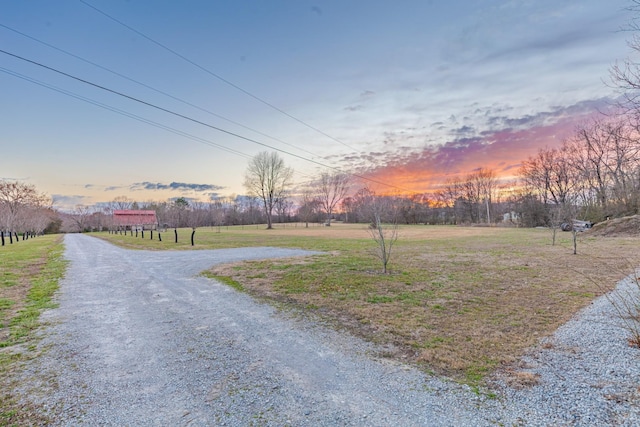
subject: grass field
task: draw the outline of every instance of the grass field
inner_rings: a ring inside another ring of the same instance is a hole
[[[33,331],[40,326],[38,319],[42,309],[54,307],[52,297],[58,286],[58,281],[64,273],[66,264],[62,257],[63,249],[61,241],[62,237],[58,235],[39,237],[0,247],[0,391],[0,425],[16,425],[46,422],[38,416],[36,409],[23,407],[16,400],[12,393],[15,379],[12,373],[20,361],[33,354]]]
[[[585,234],[579,235],[577,256],[572,254],[571,233],[558,233],[556,246],[551,246],[551,231],[542,229],[533,229],[425,226],[405,226],[400,228],[400,236],[390,262],[391,275],[380,275],[381,264],[372,253],[375,247],[364,225],[335,224],[330,227],[304,227],[291,225],[266,231],[263,226],[227,227],[197,230],[195,249],[258,246],[293,247],[323,251],[327,254],[301,259],[258,261],[217,267],[205,273],[252,295],[281,302],[319,315],[335,324],[376,343],[391,344],[388,356],[420,365],[423,369],[448,376],[473,385],[480,385],[486,376],[497,368],[508,366],[543,337],[548,335],[596,297],[613,288],[618,280],[630,273],[638,263],[637,238],[593,238]],[[150,240],[148,231],[144,240],[130,236],[102,234],[98,235],[128,248],[163,249],[191,249],[189,238],[191,230],[179,230],[179,243],[174,243],[173,229],[163,234],[163,241]]]

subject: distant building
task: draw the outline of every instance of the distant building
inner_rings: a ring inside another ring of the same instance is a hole
[[[517,213],[513,211],[502,214],[504,215],[503,216],[503,222],[508,223],[519,223],[520,219],[520,215]]]
[[[123,229],[128,230],[132,229],[149,230],[157,230],[158,222],[155,210],[113,210],[113,224],[116,229]]]

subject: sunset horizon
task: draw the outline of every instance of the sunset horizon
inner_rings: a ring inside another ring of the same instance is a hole
[[[1,103],[5,120],[2,152],[15,161],[5,162],[0,179],[30,183],[51,196],[61,209],[107,202],[121,195],[140,202],[187,198],[203,201],[247,193],[242,179],[249,160],[260,151],[277,151],[294,171],[295,186],[305,186],[327,170],[354,174],[354,186],[366,185],[379,192],[430,193],[447,181],[483,168],[494,170],[500,179],[512,179],[521,163],[542,148],[559,146],[578,125],[614,104],[619,94],[605,83],[611,66],[627,56],[626,34],[619,30],[630,23],[622,0],[617,5],[575,1],[514,5],[499,1],[484,6],[470,2],[463,7],[416,2],[401,8],[375,2],[362,6],[335,3],[319,6],[250,3],[246,6],[197,2],[187,8],[166,4],[114,2],[42,3],[37,7],[9,6],[0,23],[5,43],[0,79],[5,95]]]

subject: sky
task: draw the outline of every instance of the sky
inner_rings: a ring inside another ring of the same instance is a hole
[[[124,196],[137,201],[160,201],[181,197],[203,200],[245,193],[243,178],[249,160],[261,151],[277,151],[294,172],[295,184],[306,184],[323,172],[341,171],[354,174],[354,189],[367,185],[379,192],[431,192],[448,179],[466,175],[482,167],[492,169],[503,179],[515,178],[520,163],[541,148],[557,146],[591,116],[607,109],[618,95],[609,83],[609,68],[631,54],[627,44],[633,33],[622,31],[630,22],[629,0],[497,0],[311,1],[301,0],[193,1],[141,0],[0,0],[0,179],[24,181],[53,197],[56,207],[66,209],[108,201]]]

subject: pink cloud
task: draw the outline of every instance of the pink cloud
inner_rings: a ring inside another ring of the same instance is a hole
[[[577,125],[585,120],[591,113],[562,118],[554,123],[536,126],[526,129],[508,129],[486,133],[478,137],[458,139],[433,148],[427,148],[418,154],[391,159],[386,164],[360,172],[360,176],[397,187],[391,191],[422,192],[430,192],[436,189],[448,179],[461,177],[480,168],[494,169],[499,178],[507,179],[514,178],[522,161],[535,154],[539,149],[557,147],[574,132]],[[390,188],[382,185],[370,184],[372,188],[379,192],[388,192]]]

